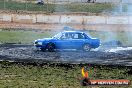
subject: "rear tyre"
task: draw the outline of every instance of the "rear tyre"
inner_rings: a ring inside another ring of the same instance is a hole
[[[50,52],[54,52],[55,50],[55,45],[53,43],[49,43],[47,46],[48,51]]]
[[[91,50],[91,48],[89,44],[84,44],[82,48],[83,50],[83,51],[87,52]]]

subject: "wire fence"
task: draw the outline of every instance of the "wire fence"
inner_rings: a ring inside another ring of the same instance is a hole
[[[132,10],[132,0],[0,0],[0,9],[3,10],[9,10],[22,11],[20,10],[25,11],[38,11],[50,13],[57,12],[89,12],[94,13],[111,12],[115,12],[113,11],[122,12],[131,12]]]

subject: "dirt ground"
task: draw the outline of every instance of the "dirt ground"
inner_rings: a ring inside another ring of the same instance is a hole
[[[63,29],[63,27],[68,26],[72,27],[77,30],[89,30],[102,31],[132,31],[131,29],[132,27],[132,25],[125,25],[121,24],[115,25],[117,24],[106,25],[100,24],[96,25],[94,24],[86,25],[72,24],[39,24],[41,23],[37,24],[26,24],[22,23],[24,24],[20,23],[16,23],[4,22],[0,22],[0,28],[18,28],[33,29],[40,29],[46,31],[53,31],[51,30],[55,31],[59,31]]]
[[[43,52],[39,50],[36,50],[33,45],[29,45],[11,44],[1,44],[0,47],[0,59],[3,60],[11,61],[16,62],[24,62],[35,63],[33,62],[42,63],[48,62],[63,63],[80,64],[80,63],[84,64],[88,63],[90,64],[113,65],[119,65],[132,66],[132,50],[125,50],[124,51],[125,47],[121,50],[119,50],[112,52],[110,51],[114,48],[102,48],[98,50],[93,50],[90,52],[84,52],[80,50],[81,51],[69,50],[58,50],[55,52],[47,52],[49,51]]]

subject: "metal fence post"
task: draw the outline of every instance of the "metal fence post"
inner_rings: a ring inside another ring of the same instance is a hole
[[[6,8],[6,1],[4,0],[4,11]]]
[[[48,0],[47,1],[46,5],[47,3],[46,7],[47,5],[47,14],[49,12],[48,9],[49,11],[48,4]]]
[[[25,2],[25,9],[27,12],[27,0]]]

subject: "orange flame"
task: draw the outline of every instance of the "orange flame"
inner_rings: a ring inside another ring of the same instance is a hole
[[[89,77],[88,72],[84,72],[84,66],[81,71],[82,75],[84,78],[88,78]]]

